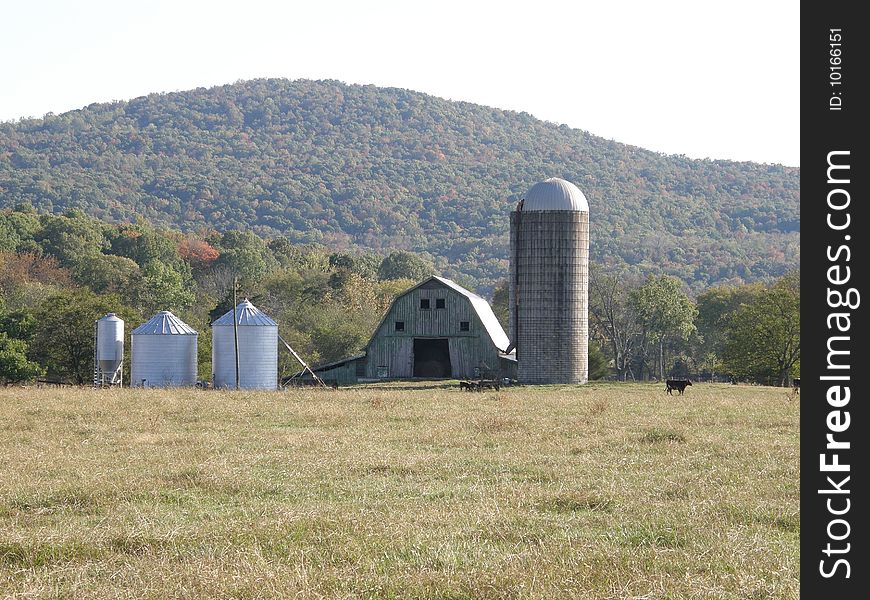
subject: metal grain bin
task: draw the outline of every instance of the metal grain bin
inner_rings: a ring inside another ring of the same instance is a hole
[[[106,384],[120,383],[120,373],[119,369],[123,361],[124,351],[124,321],[111,312],[96,321],[96,341],[95,356],[97,364],[97,369],[95,375],[95,383]]]
[[[190,386],[196,385],[198,333],[170,311],[161,311],[131,333],[131,385],[135,387],[167,387]]]
[[[511,215],[510,336],[512,344],[517,350],[518,381],[526,383],[585,383],[588,378],[588,298],[589,208],[584,194],[572,183],[558,178],[552,178],[533,185]]]
[[[258,309],[246,299],[236,307],[238,338],[240,387],[244,389],[277,389],[278,382],[277,369],[278,337],[278,324]],[[233,310],[231,310],[212,323],[212,357],[213,383],[215,388],[235,388],[236,374],[234,343]]]

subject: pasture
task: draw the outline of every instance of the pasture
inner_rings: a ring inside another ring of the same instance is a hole
[[[797,598],[799,593],[799,403],[780,388],[695,384],[682,396],[666,396],[663,384],[605,384],[571,387],[505,388],[498,392],[466,393],[455,387],[386,385],[334,390],[307,389],[275,393],[61,389],[0,389],[0,597],[161,598],[569,598],[573,599],[746,598]]]

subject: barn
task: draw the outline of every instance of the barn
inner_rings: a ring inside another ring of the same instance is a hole
[[[392,379],[429,378],[479,378],[516,377],[516,356],[504,354],[509,344],[508,337],[485,299],[446,278],[432,276],[399,295],[394,301],[376,328],[364,351],[360,354],[332,363],[318,366],[314,370],[325,382],[341,384]]]

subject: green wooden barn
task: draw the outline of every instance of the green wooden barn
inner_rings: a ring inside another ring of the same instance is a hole
[[[516,377],[515,354],[505,355],[509,340],[487,301],[449,279],[433,276],[402,293],[394,301],[375,330],[363,353],[335,362],[318,366],[313,369],[325,382],[341,385],[367,381],[421,378],[452,378],[463,379]]]

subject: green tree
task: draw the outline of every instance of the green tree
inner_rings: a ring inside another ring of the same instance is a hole
[[[24,341],[11,338],[4,332],[0,332],[0,380],[7,382],[18,382],[30,380],[45,373],[43,369],[38,363],[27,360],[27,345]]]
[[[41,227],[39,217],[35,210],[29,205],[19,205],[14,210],[0,212],[0,252],[14,252],[21,253],[38,251],[39,247],[34,238]]]
[[[322,246],[315,244],[295,245],[286,238],[280,237],[269,241],[267,246],[272,255],[281,267],[296,271],[327,271],[330,267],[328,252]]]
[[[15,252],[21,240],[4,213],[0,213],[0,252]]]
[[[130,323],[134,318],[116,296],[99,296],[88,290],[71,290],[51,297],[42,302],[35,312],[36,322],[31,350],[31,357],[47,368],[48,374],[82,384],[91,380],[93,372],[94,340],[95,321],[111,311],[117,313]]]
[[[398,251],[391,253],[383,259],[378,270],[379,279],[383,280],[410,279],[418,282],[423,279],[435,273],[434,265],[412,253],[404,251]]]
[[[104,228],[100,222],[87,217],[81,211],[70,211],[62,216],[48,215],[41,215],[40,220],[42,227],[36,238],[45,253],[56,258],[62,266],[72,267],[88,257],[100,254],[103,250],[108,248],[108,243],[104,234]]]
[[[497,285],[493,293],[492,302],[492,309],[503,329],[509,334],[510,330],[509,320],[510,318],[509,295],[509,281],[505,279],[500,281]]]
[[[181,266],[183,262],[174,241],[168,237],[166,232],[160,232],[145,224],[141,223],[133,225],[124,225],[111,232],[110,239],[111,253],[134,261],[141,267],[155,261],[171,266],[176,270],[184,270]]]
[[[377,279],[382,258],[372,254],[362,254],[334,253],[329,255],[329,265],[335,272],[354,273],[368,279]]]
[[[222,234],[217,245],[220,255],[215,262],[216,267],[225,266],[240,279],[249,282],[256,282],[277,266],[276,261],[267,247],[263,239],[248,231],[231,230]]]
[[[602,379],[607,376],[610,371],[607,360],[599,345],[590,339],[588,347],[588,377],[589,381]]]
[[[29,343],[32,339],[36,323],[35,317],[32,311],[28,308],[22,308],[8,312],[0,311],[0,333],[5,333],[9,338],[23,341]],[[0,298],[0,305],[2,305],[2,298]]]
[[[744,304],[749,304],[763,289],[758,285],[754,284],[735,287],[714,287],[699,295],[696,300],[698,311],[698,316],[696,320],[697,332],[697,342],[695,352],[701,363],[713,374],[720,364],[728,338],[731,319],[734,313]]]
[[[129,258],[114,255],[96,254],[77,262],[73,269],[74,278],[79,283],[88,287],[96,293],[119,293],[128,289],[135,280],[140,270],[136,262]]]
[[[642,327],[644,338],[653,344],[658,350],[658,373],[660,380],[665,378],[664,368],[666,363],[664,350],[667,342],[675,340],[686,341],[695,329],[694,321],[697,314],[697,308],[683,290],[683,283],[674,277],[666,276],[650,276],[639,288],[631,292],[630,301]]]
[[[799,368],[800,354],[800,272],[792,271],[770,288],[760,291],[752,301],[742,305],[732,314],[723,356],[726,367],[737,376],[763,381],[774,378],[781,386],[790,384],[795,368]]]
[[[126,295],[129,302],[147,314],[162,310],[178,311],[190,307],[195,300],[195,294],[182,275],[172,267],[157,261],[152,261],[146,265],[134,279]]]

